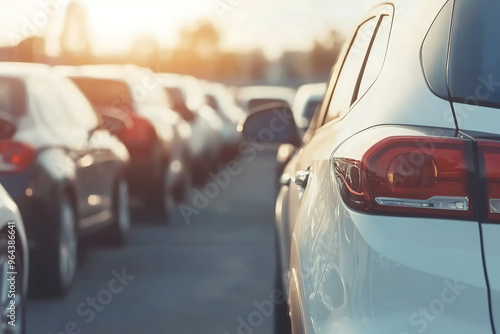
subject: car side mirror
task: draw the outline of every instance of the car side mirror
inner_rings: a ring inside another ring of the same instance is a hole
[[[119,109],[110,107],[99,107],[98,111],[102,119],[101,127],[107,130],[113,134],[117,134],[126,129],[129,129],[133,127],[133,122],[130,116],[125,112]]]
[[[300,146],[301,141],[292,111],[286,103],[279,102],[275,102],[259,106],[249,111],[243,118],[238,127],[238,131],[241,132],[244,138],[249,141],[254,141],[264,143],[287,144],[291,144],[295,146]]]
[[[0,139],[10,139],[15,133],[17,129],[17,126],[15,121],[13,117],[6,113],[7,112],[0,111]]]

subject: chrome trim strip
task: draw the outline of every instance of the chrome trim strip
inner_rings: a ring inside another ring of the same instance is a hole
[[[430,198],[426,200],[406,199],[396,198],[382,197],[378,197],[375,199],[378,204],[386,206],[403,207],[413,208],[432,209],[444,210],[463,211],[468,211],[469,207],[469,197],[455,197],[439,196],[435,196]]]

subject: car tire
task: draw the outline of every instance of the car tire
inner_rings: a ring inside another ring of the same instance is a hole
[[[274,320],[274,334],[292,334],[291,325],[291,320],[289,314],[288,302],[286,301],[283,303],[275,305]],[[275,290],[281,292],[286,295],[286,291],[284,289],[281,270],[280,269],[281,267],[279,258],[278,251],[276,251],[276,265],[275,282],[274,284]]]
[[[178,182],[175,186],[174,191],[174,198],[177,203],[182,203],[188,200],[190,192],[192,188],[193,184],[193,180],[191,168],[189,165],[185,165],[185,168],[182,174],[182,176]]]
[[[131,222],[131,217],[129,201],[129,190],[128,185],[125,179],[122,178],[117,181],[113,191],[113,205],[112,203],[113,215],[111,226],[106,227],[102,234],[103,236],[103,241],[107,244],[113,246],[121,246],[127,243]]]
[[[0,286],[0,306],[2,310],[0,324],[0,333],[11,334],[25,334],[26,314],[26,300],[27,300],[23,285],[24,280],[23,263],[22,253],[16,248],[15,254],[15,270],[12,271],[8,263],[8,239],[6,234],[0,236],[0,277],[1,281]],[[7,317],[8,313],[8,308],[12,299],[8,295],[11,284],[7,284],[8,272],[13,272],[13,271],[17,272],[15,279],[15,292],[14,296],[15,304],[15,326],[8,325],[10,318]],[[16,238],[16,244],[18,241]]]
[[[168,166],[164,166],[158,180],[155,181],[151,186],[150,190],[147,194],[146,198],[145,207],[148,213],[156,219],[163,223],[168,223],[169,217],[170,212],[174,210],[175,205],[175,201],[171,190],[168,184],[168,176],[169,170]]]
[[[56,217],[53,225],[56,230],[52,232],[56,236],[55,242],[47,243],[39,248],[44,251],[35,254],[38,261],[34,262],[36,265],[35,275],[30,275],[39,293],[50,297],[55,296],[62,296],[69,290],[74,280],[78,262],[78,249],[77,216],[73,203],[68,195],[63,194],[58,204]]]

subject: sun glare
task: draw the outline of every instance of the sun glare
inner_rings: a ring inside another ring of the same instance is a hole
[[[97,53],[114,51],[112,49],[123,50],[125,45],[131,46],[137,36],[145,33],[150,34],[156,38],[160,44],[165,45],[173,44],[176,40],[178,31],[181,25],[185,22],[191,20],[195,20],[200,14],[196,11],[184,11],[180,12],[175,10],[175,5],[169,2],[159,1],[150,1],[145,3],[137,2],[123,2],[118,5],[113,2],[94,2],[89,1],[84,3],[87,8],[91,37]]]

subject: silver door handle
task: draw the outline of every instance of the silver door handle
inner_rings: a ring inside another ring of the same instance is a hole
[[[310,172],[310,170],[308,169],[304,171],[297,171],[295,179],[295,184],[305,189],[307,186],[309,178]]]

